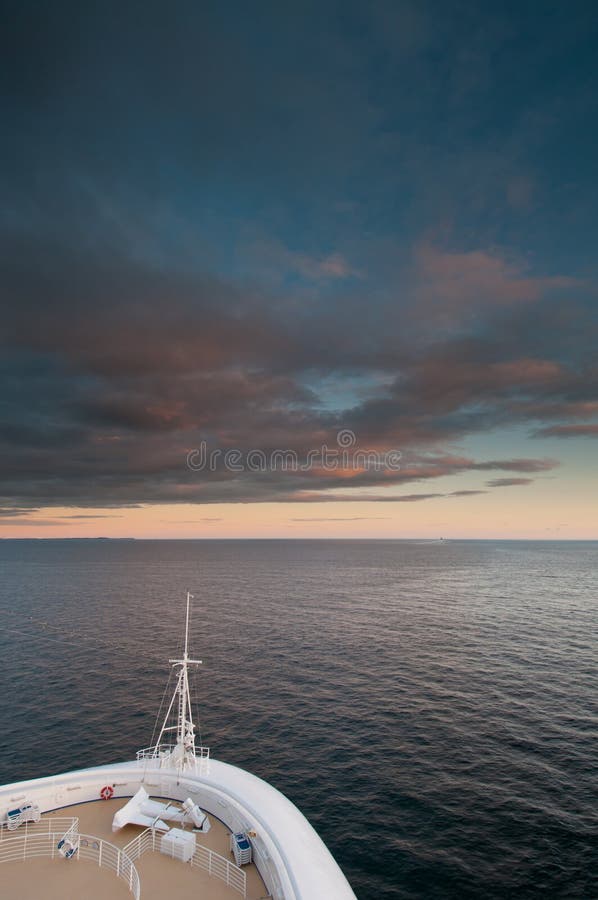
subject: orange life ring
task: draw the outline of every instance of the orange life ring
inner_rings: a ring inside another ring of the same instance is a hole
[[[106,785],[101,789],[100,794],[101,799],[106,800],[111,799],[114,793],[114,788],[110,785]]]

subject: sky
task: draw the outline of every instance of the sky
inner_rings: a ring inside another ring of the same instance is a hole
[[[0,238],[0,537],[305,538],[503,538],[598,539],[596,457],[598,433],[597,289],[598,13],[591,2],[309,2],[52,2],[3,0]]]

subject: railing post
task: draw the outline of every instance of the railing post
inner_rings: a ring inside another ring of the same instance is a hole
[[[102,864],[102,856],[103,842],[101,839],[99,843],[98,865],[100,868]]]

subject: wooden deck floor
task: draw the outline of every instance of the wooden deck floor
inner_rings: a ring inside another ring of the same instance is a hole
[[[68,861],[60,857],[55,859],[41,858],[5,863],[0,866],[0,895],[3,899],[36,900],[42,896],[47,900],[119,900],[132,897],[126,886],[111,870],[100,868],[90,861],[74,859]],[[223,882],[200,869],[167,857],[158,852],[147,852],[134,862],[140,877],[142,900],[199,900],[239,900],[240,895]],[[104,839],[121,848],[145,829],[130,824],[114,834],[111,829],[113,815],[127,801],[120,799],[80,804],[47,814],[47,816],[78,816],[80,833],[92,835]],[[229,831],[223,823],[210,816],[212,826],[208,834],[196,834],[197,843],[233,861],[229,850]],[[255,865],[243,867],[247,877],[247,900],[262,900],[269,896]]]

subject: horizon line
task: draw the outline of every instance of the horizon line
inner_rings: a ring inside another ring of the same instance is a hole
[[[496,537],[434,537],[424,536],[402,537],[142,537],[126,536],[122,537],[92,536],[13,537],[5,536],[0,536],[0,541],[139,541],[160,541],[164,542],[189,541],[220,542],[231,541],[264,542],[271,541],[287,541],[291,542],[310,541],[324,542],[329,541],[337,541],[350,542],[363,541],[374,542],[387,541],[403,542],[420,541],[432,543],[443,543],[472,541],[483,542],[573,542],[598,543],[598,537],[593,538],[549,537],[520,537],[516,538]]]

